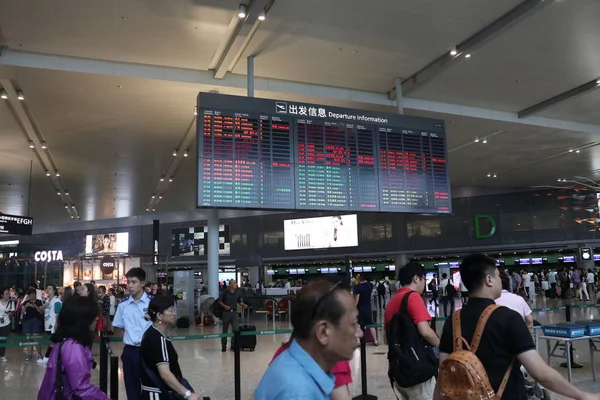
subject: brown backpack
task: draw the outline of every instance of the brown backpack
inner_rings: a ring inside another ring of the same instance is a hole
[[[441,365],[439,371],[439,380],[442,398],[446,400],[500,400],[504,391],[514,364],[513,360],[504,377],[497,393],[495,393],[491,385],[485,368],[476,354],[483,332],[489,318],[500,305],[489,305],[480,316],[470,347],[462,335],[460,310],[455,312],[453,318],[453,334],[454,350]],[[464,344],[468,350],[462,349]]]

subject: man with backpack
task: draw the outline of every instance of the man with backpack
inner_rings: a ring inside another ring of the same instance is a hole
[[[386,306],[387,289],[386,286],[385,281],[383,278],[378,284],[377,288],[378,306],[380,310],[384,310]]]
[[[441,302],[444,314],[444,317],[448,317],[448,312],[447,310],[449,305],[450,311],[450,316],[454,312],[456,292],[457,292],[452,279],[448,279],[447,273],[443,273],[441,282],[440,287],[442,291],[442,295]]]
[[[527,400],[524,379],[519,366],[523,365],[531,377],[548,389],[564,396],[579,400],[600,400],[600,396],[582,391],[571,384],[558,372],[547,365],[537,352],[532,338],[521,315],[505,307],[496,305],[495,300],[501,296],[502,282],[494,259],[484,254],[473,254],[465,258],[460,265],[461,277],[470,294],[470,301],[451,318],[446,321],[440,343],[440,365],[438,382],[435,389],[434,400],[459,400],[481,398],[508,400]]]
[[[439,337],[431,328],[429,322],[431,318],[422,297],[426,285],[425,270],[421,263],[412,262],[398,270],[398,279],[402,287],[390,301],[385,311],[385,338],[388,345],[389,376],[393,389],[399,392],[405,400],[432,400],[436,380],[438,361],[435,348],[439,346]]]

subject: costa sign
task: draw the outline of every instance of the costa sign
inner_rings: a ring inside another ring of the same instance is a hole
[[[110,274],[114,271],[116,267],[116,263],[114,258],[110,256],[105,256],[101,259],[100,268],[103,274]]]
[[[34,259],[36,262],[57,261],[63,261],[63,254],[61,250],[55,251],[57,250],[53,250],[51,251],[39,251],[34,254]]]

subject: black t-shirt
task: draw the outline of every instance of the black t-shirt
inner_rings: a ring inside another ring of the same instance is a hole
[[[178,356],[170,339],[165,336],[153,326],[146,330],[141,343],[140,356],[147,367],[160,379],[160,375],[158,371],[157,365],[168,364],[171,372],[179,380],[183,376],[178,361]],[[144,367],[140,365],[140,370],[141,385],[155,390],[159,390],[153,380],[152,380]],[[163,382],[163,383],[169,390],[171,388]]]
[[[365,310],[371,310],[371,301],[373,286],[370,282],[363,281],[358,284],[354,287],[354,295],[360,295],[359,298],[357,308]]]
[[[237,309],[237,304],[241,302],[241,298],[239,295],[237,290],[232,293],[227,289],[225,290],[224,290],[219,298],[221,302],[230,307],[234,311],[238,310]]]
[[[481,361],[486,370],[492,387],[497,391],[508,368],[513,358],[524,352],[535,349],[535,345],[531,335],[521,315],[516,312],[505,307],[501,307],[492,313],[483,332],[482,338],[476,354]],[[495,304],[493,300],[480,298],[470,298],[468,304],[463,307],[461,313],[461,322],[462,334],[467,342],[471,343],[479,317],[487,306]],[[523,377],[520,371],[520,365],[518,361],[513,368],[504,393],[501,400],[527,400]],[[453,350],[453,319],[449,318],[445,323],[440,342],[440,352],[450,354]]]
[[[41,301],[36,299],[35,302],[31,302],[28,300],[24,301],[22,305],[23,309],[23,319],[25,320],[36,319],[42,320],[42,315],[38,310],[38,308],[30,307],[26,307],[26,305],[30,303],[35,304],[36,307],[42,307],[42,304],[43,305]]]

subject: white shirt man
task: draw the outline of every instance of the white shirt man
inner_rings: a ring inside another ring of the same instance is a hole
[[[446,287],[449,283],[449,279],[447,277],[446,279],[442,279],[440,283],[440,288],[443,295],[445,295],[445,291]]]
[[[515,311],[521,315],[525,321],[530,330],[533,326],[533,322],[532,311],[528,304],[521,296],[511,293],[507,290],[502,290],[500,298],[495,300],[496,304],[504,306],[509,308]]]
[[[595,282],[595,274],[592,272],[588,272],[587,277],[587,283],[590,284],[594,284]]]

